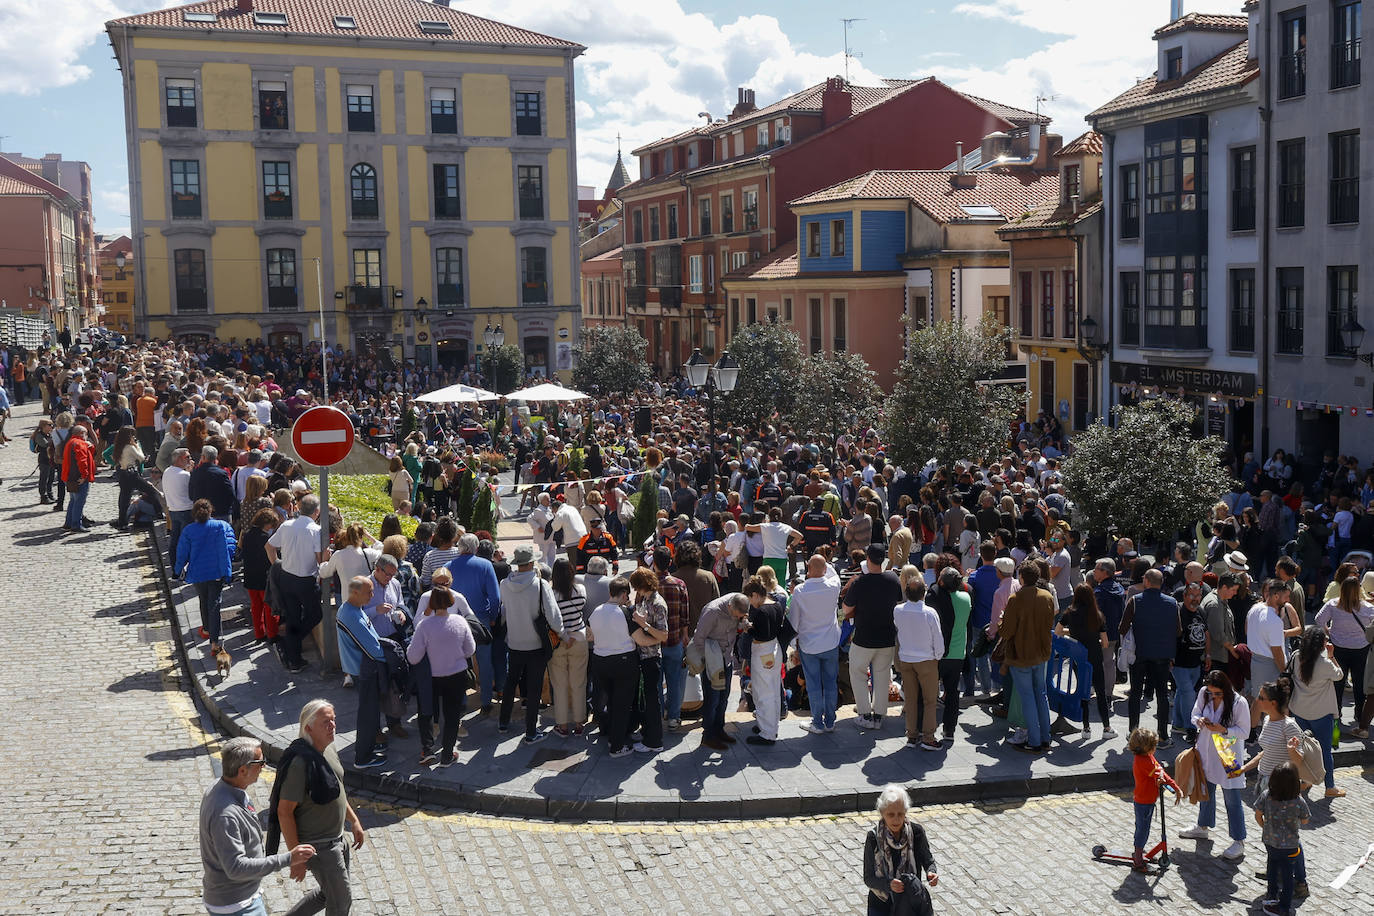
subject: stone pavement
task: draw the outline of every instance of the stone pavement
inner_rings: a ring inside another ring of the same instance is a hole
[[[845,707],[834,734],[810,735],[801,728],[807,717],[793,714],[781,723],[778,744],[760,748],[740,741],[723,754],[700,748],[698,721],[686,720],[683,731],[666,733],[663,753],[610,760],[605,743],[593,735],[563,739],[552,734],[535,747],[524,744],[519,707],[507,735],[497,733],[495,718],[475,713],[476,693],[468,700],[467,737],[458,741],[459,764],[447,770],[418,765],[419,738],[392,739],[387,765],[377,770],[348,772],[354,785],[418,804],[435,803],[483,812],[563,819],[637,820],[680,817],[694,819],[838,813],[868,810],[881,786],[894,781],[906,785],[918,803],[978,800],[1008,796],[1059,794],[1130,785],[1132,755],[1125,748],[1126,702],[1117,701],[1116,738],[1083,740],[1076,734],[1057,739],[1050,754],[1031,758],[1006,743],[1009,729],[979,704],[962,710],[956,742],[935,753],[906,747],[900,702],[891,705],[882,730],[857,729],[853,706]],[[228,677],[222,679],[196,634],[200,614],[192,588],[177,587],[177,634],[186,646],[195,689],[222,730],[255,735],[278,754],[297,735],[296,713],[307,699],[321,695],[336,704],[342,757],[351,761],[357,699],[339,675],[322,677],[312,645],[307,648],[312,667],[298,676],[288,675],[268,648],[254,643],[247,617],[247,596],[238,585],[224,593],[226,645],[236,661]],[[1349,765],[1370,758],[1363,742],[1345,742],[1338,758]],[[753,725],[752,713],[730,712],[730,730],[743,740]],[[1158,755],[1169,762],[1182,748],[1181,744]],[[553,725],[546,709],[540,725]]]
[[[202,915],[195,818],[201,793],[217,776],[212,755],[220,738],[192,702],[189,683],[179,667],[145,534],[59,537],[55,513],[37,507],[23,440],[37,413],[23,406],[8,426],[19,442],[0,452],[0,585],[12,620],[27,612],[42,624],[0,629],[0,709],[4,710],[0,771],[6,790],[0,849],[0,916],[129,914]],[[369,842],[354,858],[355,916],[457,915],[478,913],[632,916],[700,911],[797,916],[862,913],[861,851],[871,812],[727,822],[656,819],[641,823],[558,823],[420,807],[354,794]],[[1065,796],[926,805],[917,814],[929,833],[942,878],[934,896],[937,913],[980,914],[1143,913],[1248,915],[1264,887],[1252,875],[1264,858],[1253,822],[1246,860],[1237,865],[1219,859],[1219,843],[1172,841],[1174,865],[1158,878],[1091,861],[1090,846],[1129,838],[1132,810],[1124,794],[1098,791]],[[1337,773],[1350,798],[1313,803],[1313,824],[1303,832],[1314,895],[1298,911],[1306,915],[1374,913],[1374,866],[1360,873],[1339,893],[1325,887],[1374,837],[1374,770],[1343,769]],[[301,887],[275,875],[262,885],[270,912],[281,913],[301,894]],[[116,489],[101,481],[90,500],[92,518],[112,516]],[[1169,808],[1170,833],[1189,822],[1192,812]],[[250,793],[261,808],[270,794],[270,773]]]

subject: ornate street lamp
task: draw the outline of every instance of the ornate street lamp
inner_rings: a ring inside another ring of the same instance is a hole
[[[705,358],[697,347],[683,366],[683,370],[691,385],[696,388],[706,387],[708,401],[709,469],[712,480],[716,477],[716,435],[714,421],[714,397],[717,390],[727,394],[735,389],[738,379],[739,365],[727,351],[713,367]]]

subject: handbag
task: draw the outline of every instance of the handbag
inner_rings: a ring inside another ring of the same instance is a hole
[[[462,678],[461,684],[461,688],[464,692],[479,689],[479,685],[475,670],[472,663],[472,658],[467,659],[467,665],[461,674]]]
[[[559,644],[561,640],[559,634],[548,626],[547,622],[544,618],[544,586],[541,580],[538,586],[539,598],[538,610],[534,620],[535,628],[539,635],[545,661],[551,659],[554,650]]]

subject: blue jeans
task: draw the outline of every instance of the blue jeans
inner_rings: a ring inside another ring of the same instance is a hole
[[[962,675],[962,687],[965,695],[972,695],[976,689],[985,693],[990,692],[992,684],[990,658],[988,654],[970,657],[967,665]]]
[[[1266,874],[1267,880],[1267,899],[1278,899],[1280,911],[1286,911],[1291,907],[1294,890],[1295,868],[1301,854],[1301,848],[1280,848],[1266,844],[1267,858]]]
[[[1011,667],[1010,671],[1016,692],[1021,696],[1022,705],[1027,723],[1028,742],[1032,747],[1048,743],[1050,736],[1050,719],[1047,695],[1046,674],[1046,665],[1040,664],[1029,667]]]
[[[1134,802],[1135,824],[1133,844],[1135,850],[1144,850],[1148,841],[1149,833],[1155,807],[1154,803],[1146,803]]]
[[[1173,708],[1172,726],[1176,729],[1185,729],[1193,727],[1190,719],[1193,706],[1196,700],[1197,684],[1201,674],[1201,668],[1184,668],[1176,666],[1171,670],[1176,686]]]
[[[65,525],[73,529],[82,527],[82,518],[90,487],[90,482],[86,482],[75,488],[68,487],[69,500],[67,506],[65,518]]]
[[[192,514],[190,510],[169,510],[170,522],[168,537],[169,544],[168,551],[168,569],[175,569],[176,561],[176,552],[182,530],[188,525],[192,523]]]
[[[1231,789],[1220,789],[1224,797],[1228,824],[1228,833],[1233,840],[1242,841],[1246,839],[1246,812],[1242,797],[1242,788]],[[1199,803],[1198,822],[1200,826],[1211,828],[1216,826],[1216,796],[1219,788],[1214,784],[1208,782],[1208,797]]]
[[[220,578],[193,583],[198,597],[202,627],[209,633],[209,640],[212,645],[220,643],[221,627],[221,596],[225,581]]]
[[[236,911],[226,916],[268,916],[268,911],[260,893],[245,907]]]
[[[492,702],[495,684],[504,686],[507,673],[507,649],[504,639],[494,639],[490,645],[477,645],[475,654],[478,662],[479,688],[481,705],[485,706]]]
[[[724,682],[726,686],[720,690],[712,688],[710,675],[704,670],[700,676],[702,684],[703,698],[703,739],[718,738],[725,736],[725,716],[727,709],[732,673],[732,667],[728,665],[724,669]]]
[[[685,651],[685,645],[663,646],[661,650],[661,683],[663,699],[663,707],[669,720],[680,719],[686,674],[683,662]]]
[[[825,652],[815,654],[800,652],[813,727],[829,729],[834,727],[838,702],[838,646]]]
[[[1330,714],[1317,719],[1306,719],[1296,716],[1294,718],[1302,729],[1310,731],[1321,746],[1323,763],[1325,768],[1325,785],[1327,789],[1334,788],[1333,755],[1332,743],[1334,728],[1334,716]]]

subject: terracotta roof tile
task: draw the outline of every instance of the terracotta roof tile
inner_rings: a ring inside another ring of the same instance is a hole
[[[963,209],[967,207],[991,207],[1004,219],[1015,220],[1045,201],[1057,199],[1059,191],[1058,174],[1017,169],[984,171],[967,174],[976,180],[975,186],[968,188],[955,187],[952,173],[941,170],[871,171],[791,202],[790,206],[858,199],[909,199],[940,223],[979,218]]]
[[[0,175],[0,195],[7,196],[45,196],[48,192],[40,188],[14,177],[6,175]]]
[[[1103,139],[1100,133],[1090,130],[1068,143],[1055,153],[1055,157],[1063,157],[1073,155],[1101,155],[1103,151]]]
[[[1256,77],[1259,70],[1256,62],[1248,59],[1248,41],[1242,41],[1195,68],[1179,79],[1160,81],[1154,77],[1145,79],[1088,115],[1088,119],[1117,113],[1162,102],[1178,100],[1244,85]]]
[[[1214,14],[1191,12],[1155,30],[1153,34],[1156,39],[1163,36],[1189,30],[1231,32],[1248,32],[1248,17],[1244,15]]]
[[[1049,124],[1051,120],[1049,116],[1036,114],[1035,112],[1022,109],[978,97],[965,93],[958,93],[986,110],[995,116],[1019,126],[1027,126],[1032,123]]]
[[[1022,231],[1066,228],[1094,215],[1102,210],[1102,200],[1098,194],[1093,201],[1079,204],[1078,213],[1074,213],[1072,205],[1060,203],[1058,197],[1042,204],[1020,218],[1012,221],[997,230],[1000,236],[1014,235]]]
[[[795,239],[782,245],[773,251],[737,270],[728,272],[724,278],[755,280],[785,279],[797,276],[799,269],[798,245]]]
[[[574,42],[538,33],[421,0],[254,0],[252,12],[238,12],[236,0],[204,0],[197,2],[113,20],[106,27],[138,26],[221,33],[244,32],[305,34],[360,38],[409,39],[417,41],[532,46],[581,52],[585,48]],[[258,23],[253,13],[285,13],[286,26]],[[452,33],[422,32],[418,24],[421,20],[448,23]],[[186,21],[186,13],[214,13],[217,18],[212,22]],[[340,28],[335,25],[335,17],[350,16],[356,28]]]

